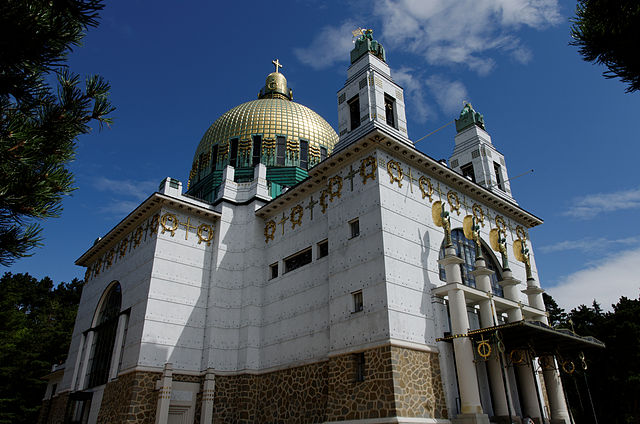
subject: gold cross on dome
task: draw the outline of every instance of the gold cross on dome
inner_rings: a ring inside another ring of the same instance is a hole
[[[275,72],[278,73],[279,73],[279,68],[280,68],[284,67],[280,64],[279,59],[274,59],[276,60],[272,60],[272,62],[275,66]]]

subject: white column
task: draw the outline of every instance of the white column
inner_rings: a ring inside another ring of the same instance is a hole
[[[483,413],[478,386],[477,372],[475,367],[472,342],[469,337],[463,336],[453,339],[461,403],[461,414],[452,422],[477,423],[489,423],[487,415]],[[445,257],[437,262],[445,267],[447,284],[452,286],[448,293],[452,335],[456,336],[467,334],[469,330],[469,324],[465,296],[463,290],[455,285],[462,285],[462,281],[459,264],[465,262],[455,255],[455,249],[448,246],[445,250]]]
[[[86,387],[87,381],[86,383],[87,370],[92,349],[93,341],[95,334],[94,330],[89,330],[85,338],[85,345],[83,354],[84,358],[83,359],[82,364],[78,378],[77,390],[82,390]]]
[[[204,424],[209,424],[213,422],[214,405],[215,393],[215,378],[214,371],[212,368],[208,368],[206,373],[204,382],[203,386],[202,403],[201,418],[200,422]]]
[[[172,383],[172,363],[166,363],[164,367],[162,378],[157,383],[157,389],[159,390],[156,414],[155,424],[167,424],[171,397]]]
[[[111,362],[109,370],[109,376],[108,380],[110,381],[116,378],[119,370],[118,368],[123,344],[123,340],[127,322],[128,316],[126,313],[122,313],[119,317],[116,331],[116,335],[112,352],[111,358]]]
[[[494,415],[506,417],[513,413],[514,409],[510,398],[507,398],[502,371],[503,372],[498,355],[502,354],[496,349],[495,354],[488,358],[486,362],[490,378],[493,403]],[[494,322],[494,313],[491,299],[492,293],[491,280],[491,276],[494,272],[486,267],[484,259],[478,258],[475,263],[475,270],[471,273],[475,276],[476,288],[488,294],[487,298],[479,302],[480,312],[480,323],[484,329],[498,324]]]

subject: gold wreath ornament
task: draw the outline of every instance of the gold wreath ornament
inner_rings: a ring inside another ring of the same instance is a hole
[[[328,206],[326,201],[328,196],[329,196],[329,190],[330,189],[326,188],[321,191],[319,201],[321,208],[322,213],[326,213],[326,210]]]
[[[125,237],[122,241],[119,248],[119,253],[121,258],[125,256],[127,252],[128,244],[128,238]]]
[[[491,354],[492,350],[491,346],[488,341],[483,339],[478,343],[477,350],[478,353],[483,359],[487,359]]]
[[[512,363],[517,365],[522,364],[524,364],[526,361],[525,355],[523,351],[521,350],[512,350],[509,355],[509,357]]]
[[[418,181],[420,190],[422,194],[422,199],[423,199],[428,196],[429,202],[432,202],[432,197],[434,190],[433,185],[430,179],[424,176],[421,176]],[[426,189],[425,187],[426,184]]]
[[[516,234],[518,239],[522,241],[526,241],[527,239],[526,233],[523,227],[519,225],[516,228]]]
[[[295,229],[296,225],[301,225],[303,214],[303,207],[299,205],[297,205],[292,208],[290,215],[290,220],[292,228],[293,229]]]
[[[484,211],[480,205],[476,203],[474,203],[472,207],[472,213],[476,220],[476,223],[480,224],[483,228],[485,226],[484,221]]]
[[[564,372],[568,374],[573,374],[575,371],[575,364],[570,360],[564,360],[561,365]]]
[[[343,184],[343,180],[341,176],[337,175],[328,180],[328,185],[329,201],[332,202],[334,197],[341,198],[341,192]]]
[[[359,172],[362,179],[363,184],[365,184],[369,178],[375,181],[376,177],[377,161],[375,157],[371,156],[368,156],[361,161],[360,168]],[[369,171],[367,173],[367,167],[371,167]]]
[[[390,160],[387,164],[387,171],[390,178],[390,183],[393,184],[394,182],[398,182],[398,187],[401,188],[402,186],[403,173],[402,168],[400,163],[396,161]],[[395,168],[397,175],[394,175],[393,170]]]
[[[506,223],[503,217],[499,215],[496,215],[495,220],[496,227],[499,229],[503,232],[507,231],[506,230]]]
[[[277,228],[276,224],[274,220],[269,220],[265,225],[264,233],[265,237],[265,243],[269,243],[269,240],[274,240],[274,236]]]
[[[447,200],[450,206],[452,212],[454,209],[459,217],[460,214],[460,201],[456,192],[455,192],[451,190],[447,193]]]
[[[179,225],[179,221],[176,215],[170,213],[166,213],[161,217],[160,223],[163,229],[161,233],[164,234],[168,230],[173,238],[177,229]]]
[[[115,252],[113,248],[107,253],[106,258],[107,267],[110,267],[113,263]]]
[[[197,235],[199,239],[198,244],[205,242],[207,246],[209,246],[211,241],[213,238],[214,234],[212,226],[211,226],[207,224],[201,224],[197,229]],[[206,232],[206,236],[203,234]]]
[[[151,233],[157,233],[158,230],[159,220],[160,217],[159,214],[155,214],[157,215],[154,215],[150,222],[149,226],[150,226]]]
[[[136,229],[136,230],[133,237],[134,244],[134,248],[138,247],[140,245],[144,230],[143,230],[142,226],[141,226]]]

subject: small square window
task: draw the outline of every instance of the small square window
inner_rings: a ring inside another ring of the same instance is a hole
[[[355,382],[361,382],[365,381],[365,356],[364,352],[354,354],[355,376]]]
[[[270,279],[273,279],[278,277],[278,264],[277,262],[275,263],[270,265]]]
[[[359,291],[352,293],[353,303],[353,313],[355,313],[363,311],[363,297],[362,290],[359,290]]]
[[[318,243],[317,258],[322,258],[328,255],[328,240],[324,240]]]
[[[351,234],[350,238],[358,237],[360,233],[359,224],[359,219],[355,219],[349,222],[350,230],[350,234]]]

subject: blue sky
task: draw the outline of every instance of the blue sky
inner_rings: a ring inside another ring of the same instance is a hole
[[[65,201],[62,217],[43,221],[45,244],[33,257],[20,260],[7,270],[66,282],[85,273],[72,262],[156,189],[163,177],[170,176],[186,182],[193,155],[202,135],[215,119],[233,106],[254,99],[272,68],[271,60],[279,58],[296,101],[312,108],[337,128],[336,93],[346,79],[352,28],[374,28],[374,36],[385,46],[393,77],[405,88],[409,136],[413,141],[457,117],[465,99],[482,113],[495,146],[505,155],[511,178],[532,168],[535,172],[511,181],[512,192],[522,207],[545,220],[545,224],[530,231],[542,284],[566,309],[596,298],[607,308],[622,295],[637,297],[640,289],[640,229],[637,225],[640,206],[640,182],[638,178],[640,95],[624,93],[624,84],[601,77],[602,68],[582,61],[575,47],[570,46],[569,26],[575,2],[551,0],[376,0],[343,2],[302,0],[274,2],[205,2],[133,1],[108,3],[98,28],[90,30],[82,45],[70,55],[70,69],[82,75],[99,73],[112,83],[111,100],[116,107],[113,127],[80,138],[73,168],[78,189]],[[415,146],[436,159],[450,157],[456,129],[451,125]]]

